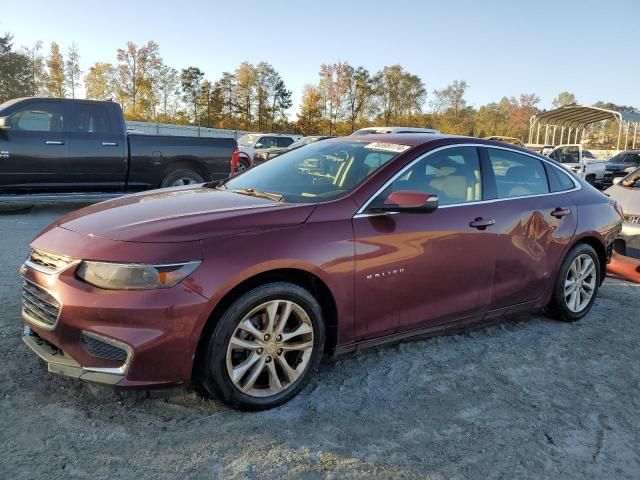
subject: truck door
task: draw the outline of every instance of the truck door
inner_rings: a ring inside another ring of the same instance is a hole
[[[64,183],[69,151],[68,136],[66,132],[67,115],[65,109],[65,102],[41,100],[33,100],[16,104],[6,112],[6,126],[0,129],[0,189],[33,189],[54,190]]]
[[[581,178],[585,178],[585,174],[586,164],[583,157],[582,146],[578,144],[570,144],[566,145],[561,145],[555,148],[548,156],[559,163],[565,168],[578,174]]]
[[[126,140],[121,126],[122,118],[118,119],[111,111],[108,104],[99,102],[74,102],[71,106],[69,129],[70,155],[68,174],[75,187],[85,190],[97,190],[101,191],[122,189],[124,185],[127,165],[125,159],[127,155]]]

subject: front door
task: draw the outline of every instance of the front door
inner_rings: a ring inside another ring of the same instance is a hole
[[[482,316],[488,305],[492,287],[496,239],[493,231],[490,204],[477,203],[483,198],[480,164],[477,149],[473,147],[451,147],[424,155],[398,176],[371,204],[375,206],[393,191],[410,190],[438,195],[440,206],[433,214],[409,213],[377,214],[373,212],[356,215],[353,220],[356,245],[356,273],[355,284],[356,326],[358,341],[400,331],[427,327],[466,317]]]
[[[59,188],[64,181],[68,166],[69,145],[66,130],[67,120],[64,103],[44,100],[34,100],[18,104],[7,116],[7,124],[5,128],[0,129],[0,188],[8,190],[49,190]]]

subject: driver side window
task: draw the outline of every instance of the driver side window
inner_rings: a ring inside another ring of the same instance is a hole
[[[409,190],[438,195],[440,205],[448,205],[482,200],[481,174],[479,158],[476,147],[457,147],[442,150],[426,156],[412,167],[399,178],[394,181],[386,192],[387,195],[394,191]]]

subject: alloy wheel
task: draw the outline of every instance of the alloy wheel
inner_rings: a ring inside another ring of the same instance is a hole
[[[235,329],[228,343],[226,358],[227,372],[235,387],[245,394],[256,397],[266,397],[275,395],[291,387],[305,370],[311,357],[314,343],[314,332],[311,320],[303,308],[294,302],[280,299],[270,301],[257,306],[244,316]]]
[[[597,275],[595,263],[589,254],[581,254],[574,259],[567,273],[564,286],[564,296],[566,304],[569,310],[575,313],[579,313],[588,306],[594,294],[597,280]]]

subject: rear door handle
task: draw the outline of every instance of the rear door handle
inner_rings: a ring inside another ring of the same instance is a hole
[[[551,212],[551,215],[556,218],[561,218],[563,217],[571,214],[571,209],[558,207]]]
[[[468,224],[472,227],[481,230],[485,230],[486,228],[495,224],[495,220],[493,219],[486,219],[481,217],[477,217],[472,221]]]
[[[119,144],[116,142],[103,141],[102,144],[102,146],[116,146]]]
[[[46,140],[45,143],[47,145],[64,145],[64,141],[54,140]]]

